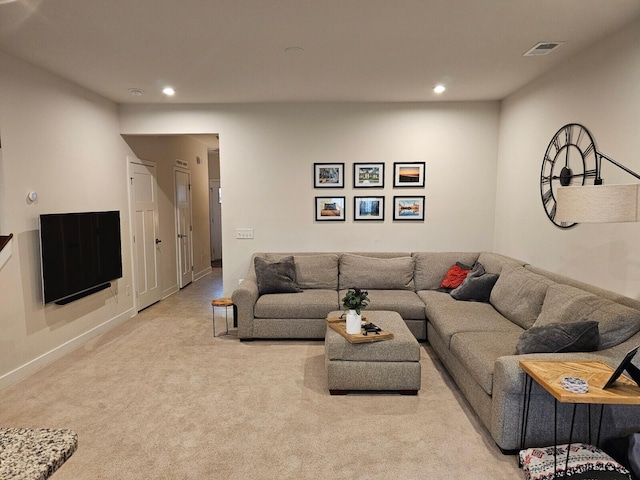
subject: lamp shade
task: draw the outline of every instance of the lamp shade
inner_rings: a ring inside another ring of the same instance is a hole
[[[559,187],[556,192],[557,198],[557,207],[555,219],[562,222],[573,223],[608,223],[640,221],[640,184],[596,185]]]

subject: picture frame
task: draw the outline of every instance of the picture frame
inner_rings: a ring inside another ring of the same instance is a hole
[[[339,197],[315,197],[315,221],[345,221],[345,199],[344,195]]]
[[[366,197],[362,196],[356,196],[354,199],[354,221],[384,221],[384,204],[385,196],[380,196]]]
[[[426,166],[425,162],[394,162],[394,188],[400,188],[404,187],[413,188],[423,188],[425,185],[425,174]]]
[[[353,163],[353,184],[354,188],[384,188],[384,163]]]
[[[393,201],[393,221],[424,221],[425,217],[424,209],[425,203],[425,196],[394,196]]]
[[[344,163],[314,163],[314,188],[344,188]]]

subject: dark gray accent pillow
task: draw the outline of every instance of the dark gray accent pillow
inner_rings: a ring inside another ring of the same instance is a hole
[[[298,286],[296,279],[295,265],[293,256],[289,256],[281,259],[277,262],[270,262],[264,258],[258,257],[254,257],[254,265],[258,286],[258,290],[260,295],[276,293],[297,293],[302,291]]]
[[[484,267],[479,262],[475,262],[474,266],[461,285],[449,293],[455,299],[465,301],[488,302],[493,288],[498,279],[499,275],[497,274],[486,273]]]
[[[516,347],[517,354],[534,353],[590,352],[598,350],[600,339],[598,326],[598,322],[594,321],[578,321],[580,322],[560,323],[553,323],[537,327],[532,327],[524,332],[520,337]]]

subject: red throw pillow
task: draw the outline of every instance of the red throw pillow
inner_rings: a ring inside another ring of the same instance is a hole
[[[440,286],[442,288],[454,289],[461,285],[471,270],[463,268],[458,264],[451,267],[445,276]]]

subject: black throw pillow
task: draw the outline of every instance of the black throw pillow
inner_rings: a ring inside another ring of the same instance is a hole
[[[559,323],[553,323],[537,327],[532,327],[524,332],[520,337],[516,347],[516,354],[533,353],[588,352],[597,350],[600,340],[598,326],[598,322],[594,321],[577,321],[579,322]]]
[[[450,294],[455,300],[484,302],[488,302],[490,297],[491,292],[498,278],[497,274],[486,273],[484,267],[477,261],[471,271],[460,286],[451,291]]]
[[[279,262],[270,262],[263,258],[259,257],[254,257],[254,266],[258,285],[259,295],[275,293],[297,293],[302,291],[298,286],[296,279],[295,265],[293,256],[283,257]]]

